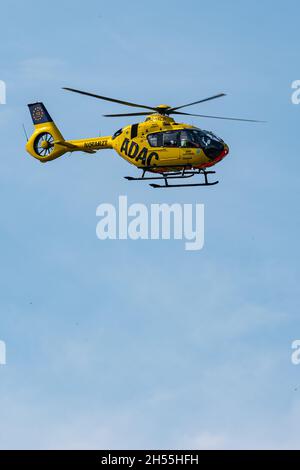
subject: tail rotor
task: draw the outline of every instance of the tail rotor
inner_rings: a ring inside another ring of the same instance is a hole
[[[50,156],[53,151],[54,147],[54,139],[52,135],[48,132],[43,132],[45,133],[42,133],[36,137],[33,145],[36,153],[38,155],[41,157],[46,157]]]

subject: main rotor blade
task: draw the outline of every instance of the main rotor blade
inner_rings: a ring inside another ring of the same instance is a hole
[[[182,106],[174,107],[168,110],[169,111],[173,111],[186,107],[201,103],[215,99],[221,97],[226,96],[226,94],[222,93],[215,95],[198,101],[183,105]]]
[[[151,110],[156,110],[156,108],[144,105],[142,105],[125,101],[107,97],[87,92],[67,87],[63,87],[64,90],[70,91],[95,98],[105,100],[110,102],[114,102],[120,104],[127,105],[127,106],[143,108]]]
[[[112,114],[102,115],[105,117],[115,117],[132,116],[144,116],[154,114],[151,112],[141,112],[139,113],[126,113],[116,114]]]
[[[217,116],[203,115],[197,114],[193,114],[182,112],[173,111],[171,114],[181,115],[194,116],[206,118],[219,119],[226,120],[241,121],[248,122],[261,123],[265,123],[266,121],[255,120],[238,118],[224,117]]]

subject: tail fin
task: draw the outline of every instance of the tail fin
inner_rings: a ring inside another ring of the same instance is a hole
[[[26,145],[26,150],[35,158],[43,162],[51,161],[59,157],[68,151],[68,148],[56,143],[59,142],[64,143],[64,138],[55,124],[52,119],[43,103],[38,102],[28,105],[34,126],[34,131],[32,135],[29,139]]]

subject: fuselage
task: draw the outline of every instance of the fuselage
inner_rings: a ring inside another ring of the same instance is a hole
[[[229,149],[226,143],[212,133],[187,124],[177,123],[172,118],[158,114],[151,114],[144,122],[127,126],[117,131],[111,138],[111,146],[119,155],[130,163],[141,168],[151,168],[154,172],[156,168],[161,171],[161,167],[175,167],[190,166],[196,168],[203,168],[212,166],[224,158],[228,154]]]

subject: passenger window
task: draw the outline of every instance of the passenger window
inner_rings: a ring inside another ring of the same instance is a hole
[[[163,133],[163,146],[166,147],[178,147],[179,145],[179,132],[177,131],[169,131]]]

